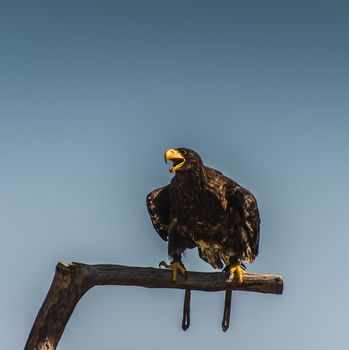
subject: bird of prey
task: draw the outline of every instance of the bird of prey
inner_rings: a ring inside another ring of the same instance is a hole
[[[173,259],[170,265],[162,264],[172,269],[172,278],[175,282],[178,273],[185,274],[185,268],[182,262],[182,254],[188,248],[198,247],[199,257],[216,269],[223,269],[229,272],[228,281],[233,281],[235,273],[238,281],[242,284],[245,262],[252,263],[258,253],[260,229],[260,218],[256,200],[252,193],[218,171],[205,165],[197,152],[188,148],[176,148],[165,151],[165,162],[170,161],[174,162],[170,172],[175,174],[170,183],[166,186],[153,190],[147,197],[147,206],[153,226],[162,239],[168,242],[168,255]]]

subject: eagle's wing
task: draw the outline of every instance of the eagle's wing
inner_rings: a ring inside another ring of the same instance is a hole
[[[146,202],[147,207],[153,226],[163,240],[168,241],[168,229],[170,212],[169,191],[169,185],[166,186],[157,189],[148,194]]]
[[[240,232],[242,240],[245,244],[245,252],[247,260],[249,260],[251,263],[258,254],[260,230],[260,217],[256,199],[251,192],[229,179],[227,185],[229,206],[232,206],[234,214],[234,222],[240,226],[241,228]]]

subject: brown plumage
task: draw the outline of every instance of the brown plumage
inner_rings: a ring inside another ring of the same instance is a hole
[[[165,156],[166,160],[172,160],[174,165],[170,170],[175,173],[170,184],[151,192],[147,197],[147,207],[154,227],[164,241],[168,241],[168,254],[176,261],[181,261],[181,256],[185,249],[198,247],[199,256],[205,261],[215,268],[221,268],[245,262],[252,262],[258,254],[260,223],[260,218],[257,203],[252,193],[218,171],[204,165],[200,157],[195,151],[185,148],[179,148],[175,150],[168,150]]]

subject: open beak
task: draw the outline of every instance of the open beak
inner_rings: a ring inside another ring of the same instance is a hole
[[[183,166],[185,162],[185,158],[183,156],[178,150],[172,149],[167,149],[164,156],[166,164],[168,160],[171,160],[173,162],[173,166],[170,168],[170,172],[172,173],[176,171]]]

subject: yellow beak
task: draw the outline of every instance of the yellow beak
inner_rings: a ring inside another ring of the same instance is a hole
[[[170,168],[170,172],[172,173],[176,171],[183,166],[185,162],[185,158],[183,156],[178,150],[172,149],[167,149],[164,156],[166,164],[168,160],[174,161],[173,162],[174,164],[175,165]]]

